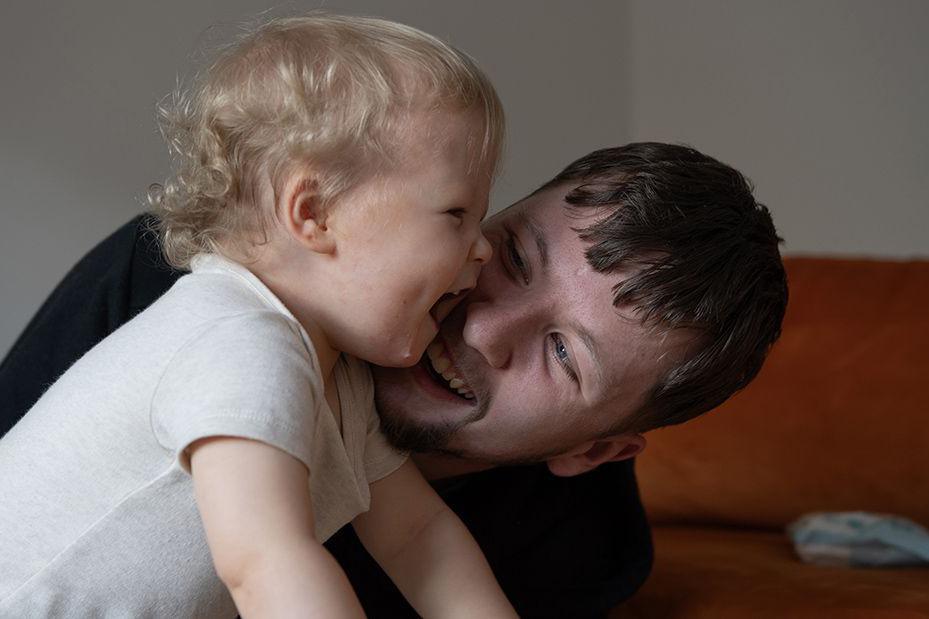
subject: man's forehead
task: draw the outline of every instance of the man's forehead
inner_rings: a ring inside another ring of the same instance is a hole
[[[522,225],[530,238],[541,234],[551,265],[552,281],[548,294],[554,295],[563,306],[565,323],[573,325],[579,345],[585,347],[589,344],[598,350],[602,376],[602,386],[597,398],[597,407],[605,407],[612,416],[635,410],[660,377],[685,358],[696,336],[684,330],[664,330],[644,323],[634,307],[613,305],[615,287],[636,271],[632,268],[606,273],[597,272],[588,262],[585,253],[590,243],[581,239],[578,232],[606,215],[603,209],[592,209],[588,212],[573,209],[564,202],[564,196],[572,186],[566,186],[540,192],[515,205],[508,217],[507,225]]]

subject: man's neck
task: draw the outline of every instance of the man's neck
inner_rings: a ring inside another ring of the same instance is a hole
[[[450,478],[493,468],[495,465],[483,462],[479,462],[442,454],[426,453],[414,453],[410,456],[425,478],[431,481]]]

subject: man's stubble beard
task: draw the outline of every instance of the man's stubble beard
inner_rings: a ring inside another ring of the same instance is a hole
[[[456,434],[465,427],[484,418],[490,407],[490,397],[480,399],[478,405],[472,413],[454,422],[442,422],[429,425],[420,423],[401,414],[379,397],[375,388],[375,403],[380,419],[381,430],[389,442],[397,449],[410,452],[440,454],[498,466],[520,466],[538,464],[561,454],[564,450],[552,450],[528,449],[524,453],[505,456],[487,456],[467,449],[450,447],[449,444]]]
[[[465,458],[470,456],[464,451],[447,447],[452,439],[462,428],[483,418],[489,409],[489,398],[479,398],[479,403],[471,413],[455,421],[441,421],[430,424],[423,423],[396,410],[381,397],[375,388],[375,404],[380,420],[381,430],[391,444],[398,449],[411,452],[430,453],[438,453]]]
[[[484,418],[489,410],[492,402],[491,391],[481,384],[479,370],[472,368],[467,355],[456,355],[458,370],[469,379],[475,397],[473,409],[464,416],[453,421],[443,421],[436,417],[434,422],[422,421],[415,416],[405,414],[402,402],[396,407],[390,405],[386,398],[382,397],[375,378],[374,398],[376,409],[380,418],[381,430],[392,445],[398,449],[411,452],[444,454],[462,458],[474,458],[473,454],[469,454],[468,450],[452,448],[448,445],[457,433],[467,426]],[[456,333],[461,333],[459,324],[463,321],[463,314],[456,315],[456,311],[461,312],[462,305],[458,305],[442,325]],[[422,369],[432,376],[432,368]],[[424,355],[422,363],[430,364]],[[458,338],[447,338],[456,342]]]

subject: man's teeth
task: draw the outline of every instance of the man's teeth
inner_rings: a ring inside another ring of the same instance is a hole
[[[474,395],[472,391],[469,387],[458,375],[447,356],[443,345],[439,341],[434,341],[427,349],[427,355],[434,370],[445,379],[448,383],[449,388],[455,391],[467,399],[473,399]]]

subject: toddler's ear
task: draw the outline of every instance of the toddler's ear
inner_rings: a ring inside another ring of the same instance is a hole
[[[326,211],[322,206],[318,190],[318,184],[312,176],[305,174],[297,174],[289,180],[281,197],[284,222],[286,229],[295,240],[312,251],[325,254],[335,253],[335,237],[326,225]]]

